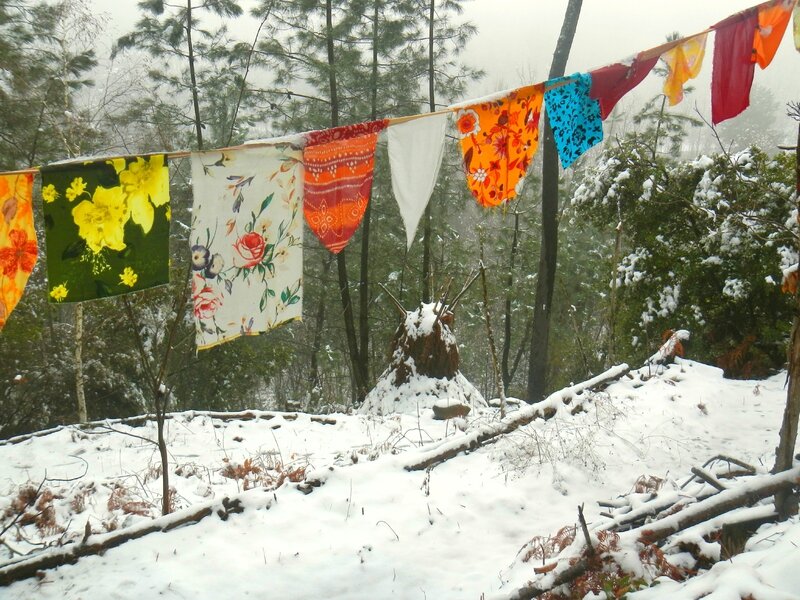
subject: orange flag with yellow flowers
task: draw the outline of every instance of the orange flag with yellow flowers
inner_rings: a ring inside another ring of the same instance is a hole
[[[32,207],[32,174],[15,174],[13,175],[0,175],[0,331],[3,328],[10,314],[21,298],[28,279],[34,267],[38,253],[36,237],[33,224]]]

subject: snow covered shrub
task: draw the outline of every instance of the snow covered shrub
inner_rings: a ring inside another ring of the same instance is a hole
[[[598,474],[606,468],[605,462],[596,449],[603,444],[603,437],[613,430],[615,421],[621,412],[612,403],[605,392],[585,392],[594,395],[585,412],[565,417],[558,415],[546,420],[536,420],[508,435],[497,446],[494,456],[508,472],[521,475],[533,467],[549,466],[553,473],[553,487],[563,493],[564,487],[560,470],[568,464]]]
[[[639,138],[629,137],[607,150],[595,169],[588,173],[574,194],[571,208],[575,216],[606,230],[609,240],[606,252],[610,263],[607,293],[615,305],[610,326],[620,359],[640,362],[664,330],[678,326],[693,331],[690,357],[724,367],[728,377],[764,376],[785,361],[784,342],[790,319],[790,304],[780,287],[787,248],[795,247],[796,222],[790,217],[794,208],[793,158],[783,154],[772,158],[754,147],[734,155],[718,154],[687,161],[656,154]]]

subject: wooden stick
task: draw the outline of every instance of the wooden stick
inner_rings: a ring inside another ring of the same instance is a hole
[[[379,287],[386,293],[393,302],[393,304],[397,309],[400,315],[405,318],[408,311],[404,308],[400,302],[386,287],[383,283],[378,283]]]
[[[691,471],[695,476],[711,485],[719,491],[723,491],[728,488],[720,482],[709,472],[701,468],[696,467],[692,467]]]
[[[464,287],[454,299],[448,308],[452,312],[457,307],[458,303],[462,297],[467,291],[478,277],[481,271],[477,270],[471,276],[471,280],[470,278]]]
[[[587,554],[589,558],[594,556],[595,552],[584,516],[583,511],[583,503],[577,507],[578,511],[579,520],[581,527],[585,540],[587,548]]]

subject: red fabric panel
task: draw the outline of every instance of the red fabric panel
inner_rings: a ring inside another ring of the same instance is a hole
[[[601,109],[601,117],[604,121],[608,117],[619,100],[642,81],[654,67],[659,57],[655,56],[649,59],[643,60],[638,57],[629,65],[619,63],[607,66],[590,72],[592,79],[592,86],[590,92],[590,96],[599,102]]]
[[[712,81],[712,121],[715,125],[725,120],[735,117],[749,106],[749,96],[754,76],[753,47],[755,33],[759,26],[757,9],[753,8],[734,15],[713,26],[715,33]]]
[[[388,125],[389,121],[385,119],[348,125],[322,130],[308,132],[306,135],[306,146],[314,146],[336,141],[341,141],[367,134],[379,133],[385,129]]]

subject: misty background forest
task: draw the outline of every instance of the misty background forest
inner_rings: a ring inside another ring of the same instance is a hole
[[[387,365],[389,344],[398,323],[395,307],[380,283],[408,310],[462,288],[483,261],[487,279],[469,287],[454,316],[462,373],[487,398],[495,396],[500,382],[507,395],[535,402],[548,392],[588,378],[617,363],[642,364],[674,329],[691,331],[686,356],[722,368],[729,378],[764,378],[784,367],[792,317],[793,277],[784,273],[796,264],[795,154],[778,148],[797,139],[797,122],[785,116],[789,100],[756,83],[748,111],[713,130],[692,101],[697,89],[676,109],[666,106],[663,94],[620,104],[605,124],[605,140],[562,174],[558,182],[558,254],[543,338],[534,316],[542,245],[541,152],[533,162],[520,198],[504,208],[486,211],[474,202],[464,182],[462,159],[452,130],[436,188],[410,251],[392,192],[385,141],[379,144],[370,207],[356,236],[338,257],[328,252],[308,230],[304,235],[304,321],[200,352],[195,349],[191,301],[186,303],[191,194],[189,158],[171,160],[171,285],[126,297],[73,305],[51,304],[46,295],[44,244],[26,292],[0,336],[0,438],[59,424],[138,414],[154,409],[153,370],[158,370],[170,391],[168,410],[278,409],[325,413],[358,407]],[[80,156],[221,148],[256,139],[438,109],[467,98],[469,85],[487,75],[464,60],[462,50],[480,26],[465,19],[462,0],[261,1],[244,6],[233,0],[208,0],[198,5],[142,0],[136,24],[114,42],[111,55],[95,46],[105,22],[80,0],[53,3],[0,2],[0,170],[15,170]],[[497,371],[487,341],[487,313],[496,345]],[[36,204],[37,227],[41,227],[41,204]]]

